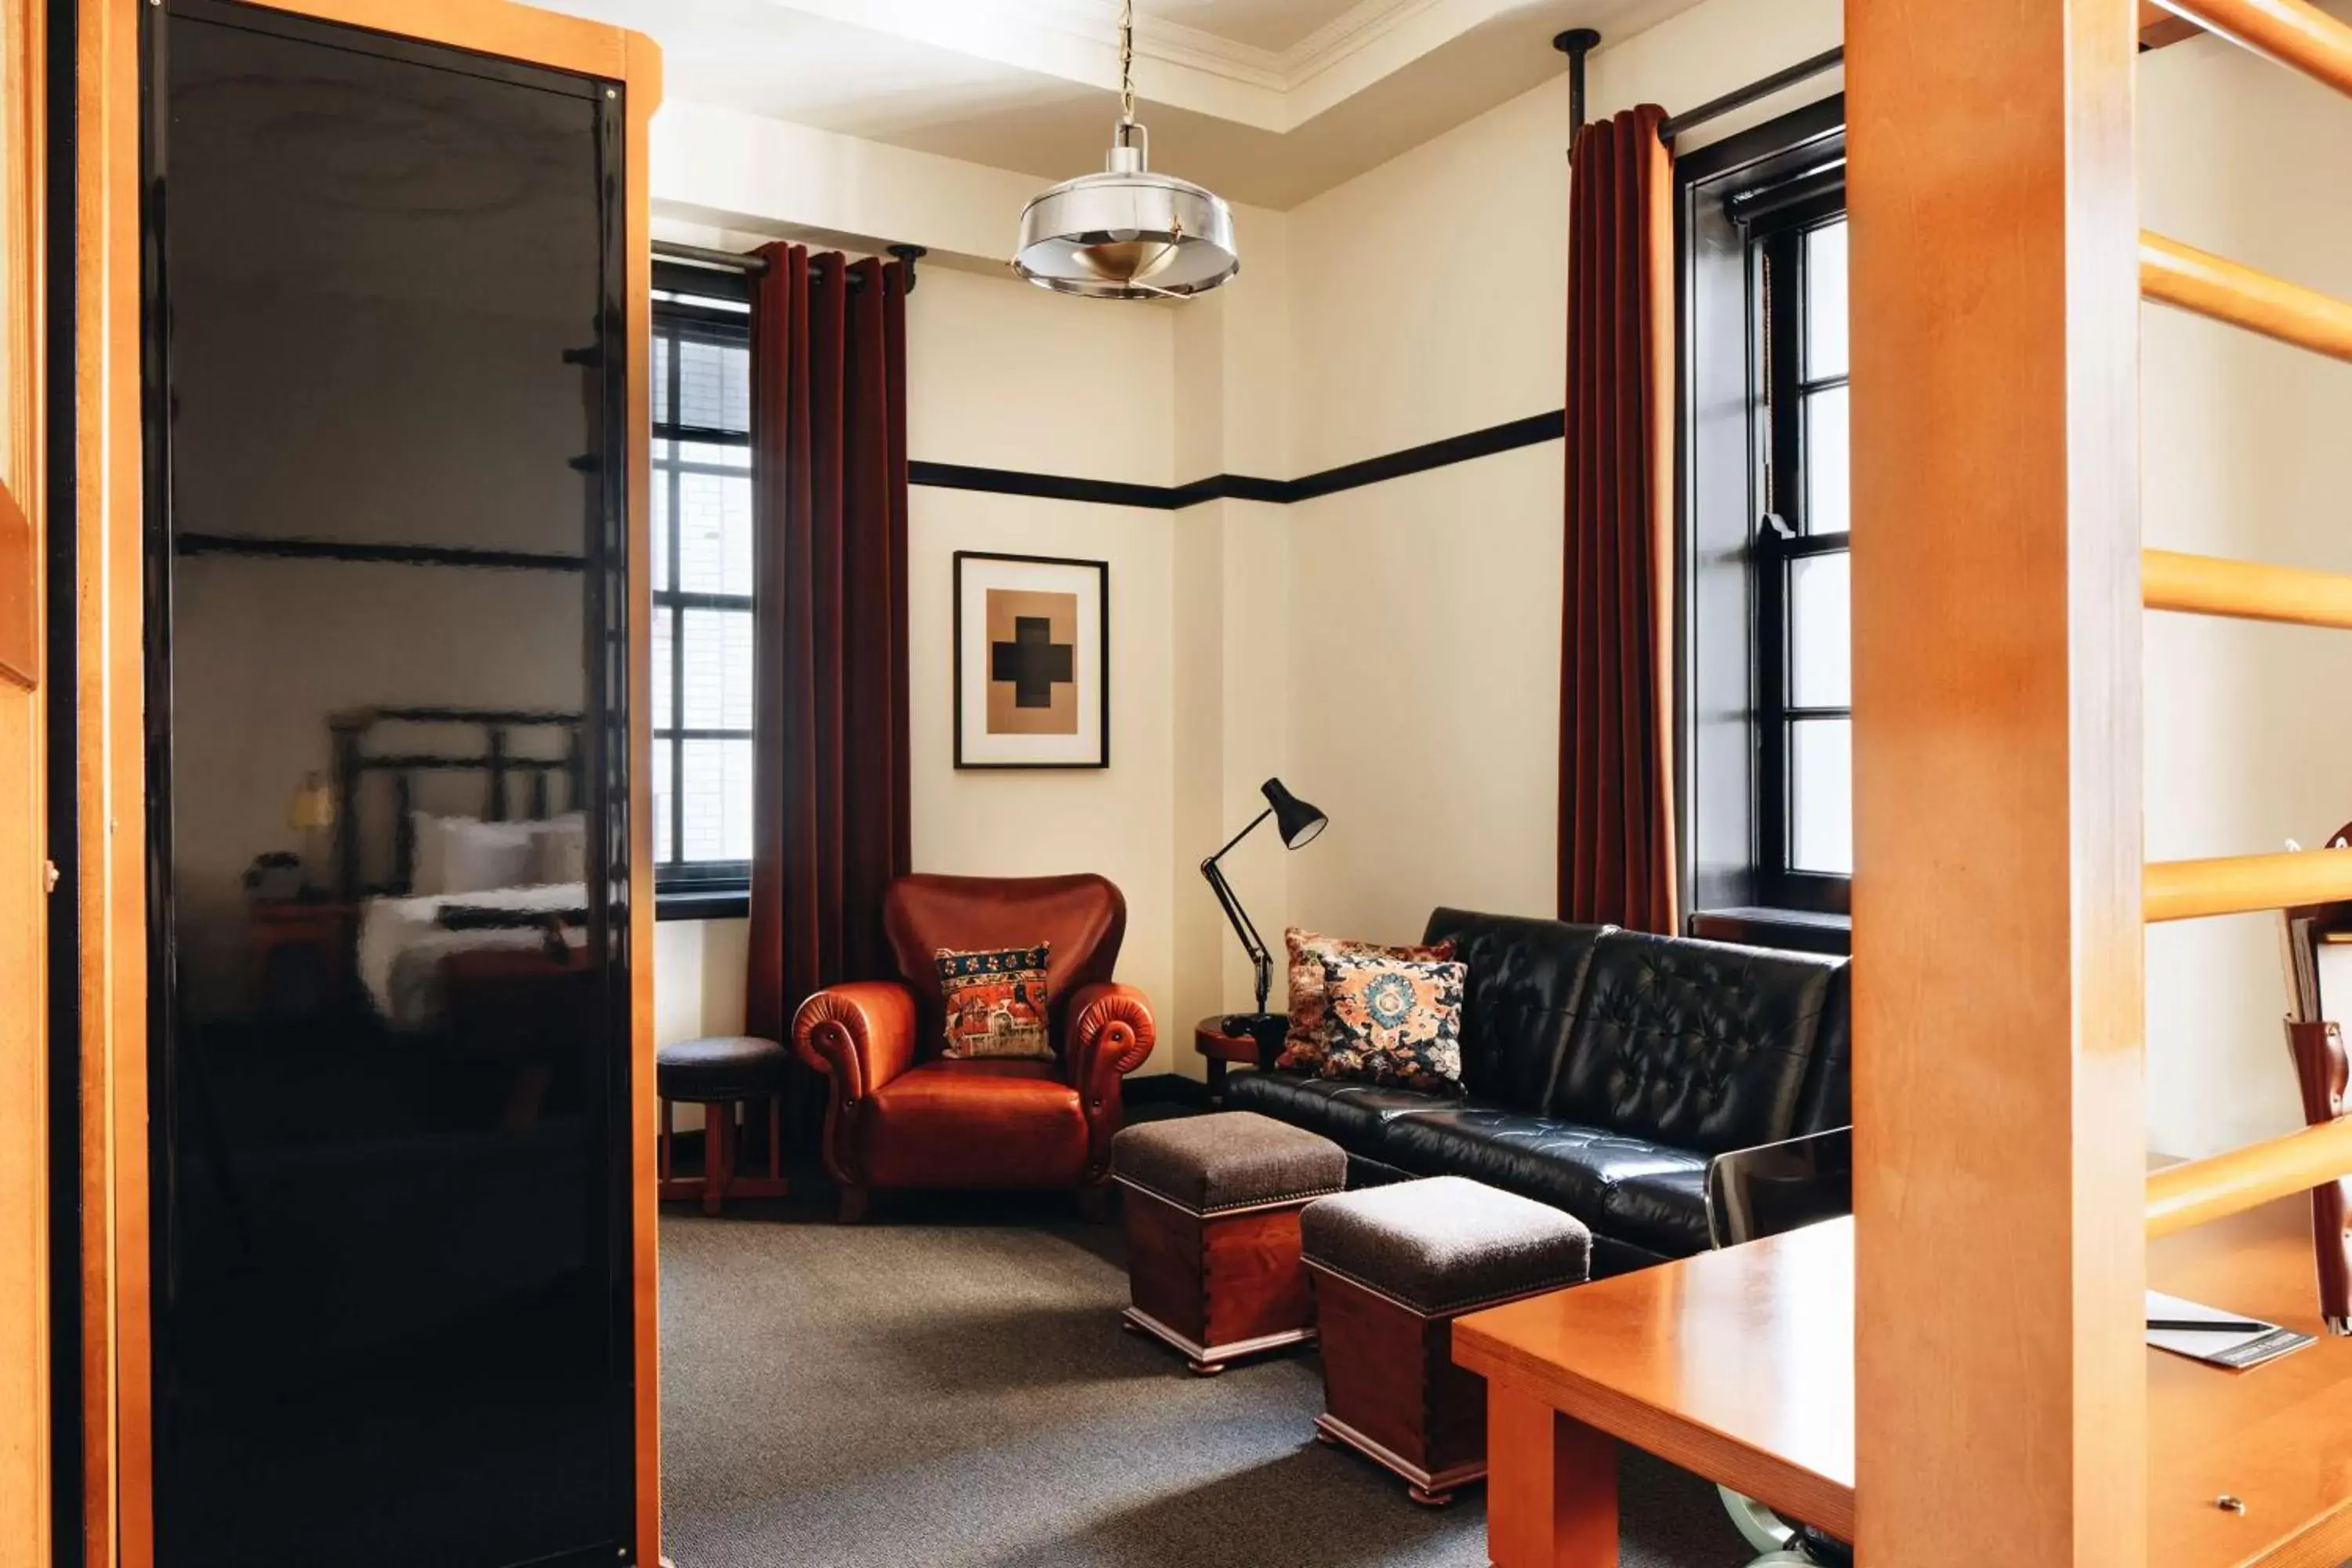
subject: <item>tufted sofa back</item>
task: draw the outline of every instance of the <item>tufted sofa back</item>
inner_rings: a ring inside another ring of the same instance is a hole
[[[1481,1101],[1531,1114],[1543,1113],[1575,1026],[1596,943],[1608,927],[1438,908],[1427,922],[1423,944],[1453,940],[1458,959],[1468,966],[1461,1029],[1465,1091]]]
[[[1573,1033],[1549,1097],[1549,1114],[1564,1121],[1608,1129],[1702,1152],[1720,1152],[1787,1138],[1805,1130],[1844,1124],[1848,959],[1752,948],[1611,929],[1596,942]]]

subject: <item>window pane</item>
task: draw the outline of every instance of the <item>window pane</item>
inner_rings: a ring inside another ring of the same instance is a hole
[[[670,480],[667,473],[657,467],[651,482],[651,519],[652,586],[657,592],[669,588],[670,531],[669,501]]]
[[[675,858],[672,833],[672,741],[656,739],[653,745],[653,776],[652,788],[656,863],[668,863]]]
[[[749,595],[752,592],[752,489],[749,479],[706,474],[686,474],[679,477],[679,584],[685,591]]]
[[[689,861],[749,860],[752,851],[752,742],[749,740],[684,742],[684,858]]]
[[[751,468],[751,452],[748,445],[715,442],[679,441],[676,445],[677,458],[685,463],[747,470]]]
[[[653,421],[657,424],[669,423],[668,402],[669,384],[668,363],[672,346],[671,341],[667,335],[656,333],[652,340],[651,378],[653,390]]]
[[[750,611],[690,609],[684,612],[684,720],[682,729],[751,729],[753,722],[753,617]]]
[[[1805,379],[1812,382],[1846,374],[1848,371],[1848,227],[1843,219],[1809,232],[1805,237]]]
[[[1853,873],[1851,753],[1852,720],[1845,719],[1793,721],[1790,727],[1790,868],[1797,871],[1841,875]]]
[[[1806,533],[1819,535],[1847,532],[1850,529],[1849,482],[1848,392],[1844,386],[1807,395],[1804,405],[1805,433],[1804,474],[1806,496]]]
[[[1790,701],[1796,707],[1843,708],[1851,705],[1850,655],[1850,554],[1842,551],[1834,553],[1794,559],[1789,567]]]
[[[657,731],[672,729],[675,725],[672,704],[675,610],[656,606],[653,613],[652,684],[653,688],[653,727]]]
[[[740,347],[697,342],[683,339],[678,345],[680,377],[680,425],[713,429],[748,430],[750,410],[749,351]]]

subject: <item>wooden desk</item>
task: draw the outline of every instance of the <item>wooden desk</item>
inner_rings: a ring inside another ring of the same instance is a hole
[[[1612,1439],[1620,1438],[1848,1540],[1854,1538],[1853,1221],[1841,1220],[1465,1317],[1454,1326],[1454,1359],[1489,1378],[1489,1554],[1496,1568],[1600,1568],[1618,1563]],[[2352,1558],[2352,1340],[2327,1339],[2266,1366],[2235,1373],[2149,1350],[2149,1568],[2332,1568]],[[2318,1333],[2307,1203],[2299,1197],[2150,1245],[2151,1283],[2165,1290]],[[2216,1506],[2224,1492],[2245,1501],[2242,1515]]]

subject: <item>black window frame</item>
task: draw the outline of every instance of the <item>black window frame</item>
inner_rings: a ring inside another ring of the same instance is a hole
[[[1808,538],[1802,530],[1804,457],[1800,396],[1762,386],[1771,369],[1795,374],[1803,306],[1773,313],[1780,353],[1770,354],[1759,294],[1765,254],[1843,213],[1845,142],[1843,96],[1833,95],[1675,158],[1676,268],[1676,792],[1682,900],[1693,930],[1733,921],[1753,940],[1808,948],[1843,943],[1851,912],[1851,877],[1791,869],[1788,723],[1792,718],[1837,716],[1846,710],[1795,710],[1786,698],[1790,653],[1786,599],[1790,561],[1846,547],[1850,535]],[[1801,292],[1801,267],[1774,268]]]
[[[668,830],[672,853],[682,855],[684,844],[684,742],[709,739],[752,739],[750,728],[686,728],[684,613],[696,609],[755,610],[755,595],[684,591],[682,584],[680,491],[684,476],[693,472],[744,477],[751,468],[698,464],[663,456],[662,443],[674,441],[751,447],[751,433],[683,425],[675,418],[680,409],[681,342],[714,342],[753,350],[751,279],[740,272],[656,261],[654,279],[653,336],[669,343],[653,426],[652,484],[666,488],[663,513],[668,520],[667,537],[655,545],[667,552],[662,582],[651,594],[656,621],[670,616],[668,725],[656,725],[653,739],[669,742],[667,790]],[[747,913],[751,866],[748,860],[655,860],[657,912],[663,918],[721,918]],[[761,526],[755,479],[753,518],[755,563]],[[740,301],[742,309],[699,303],[696,300]]]
[[[1843,170],[1833,179],[1811,178],[1803,192],[1746,222],[1752,342],[1750,409],[1755,434],[1755,491],[1761,500],[1749,544],[1754,598],[1756,890],[1760,905],[1777,909],[1850,915],[1852,876],[1802,869],[1794,864],[1794,730],[1800,722],[1853,719],[1851,705],[1807,707],[1797,702],[1792,689],[1795,626],[1790,583],[1797,562],[1851,552],[1851,532],[1814,533],[1809,514],[1806,404],[1811,395],[1846,386],[1846,374],[1815,378],[1806,375],[1806,239],[1812,232],[1845,220]]]

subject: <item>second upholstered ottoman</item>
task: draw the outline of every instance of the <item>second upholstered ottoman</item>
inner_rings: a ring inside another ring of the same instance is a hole
[[[1586,1280],[1591,1239],[1585,1226],[1562,1211],[1458,1176],[1441,1176],[1363,1190],[1318,1201],[1303,1213],[1303,1258],[1313,1278],[1326,1384],[1326,1410],[1316,1421],[1318,1437],[1351,1447],[1406,1479],[1412,1499],[1433,1506],[1449,1501],[1454,1489],[1486,1475],[1485,1380],[1454,1363],[1450,1351],[1451,1323],[1462,1314]]]

